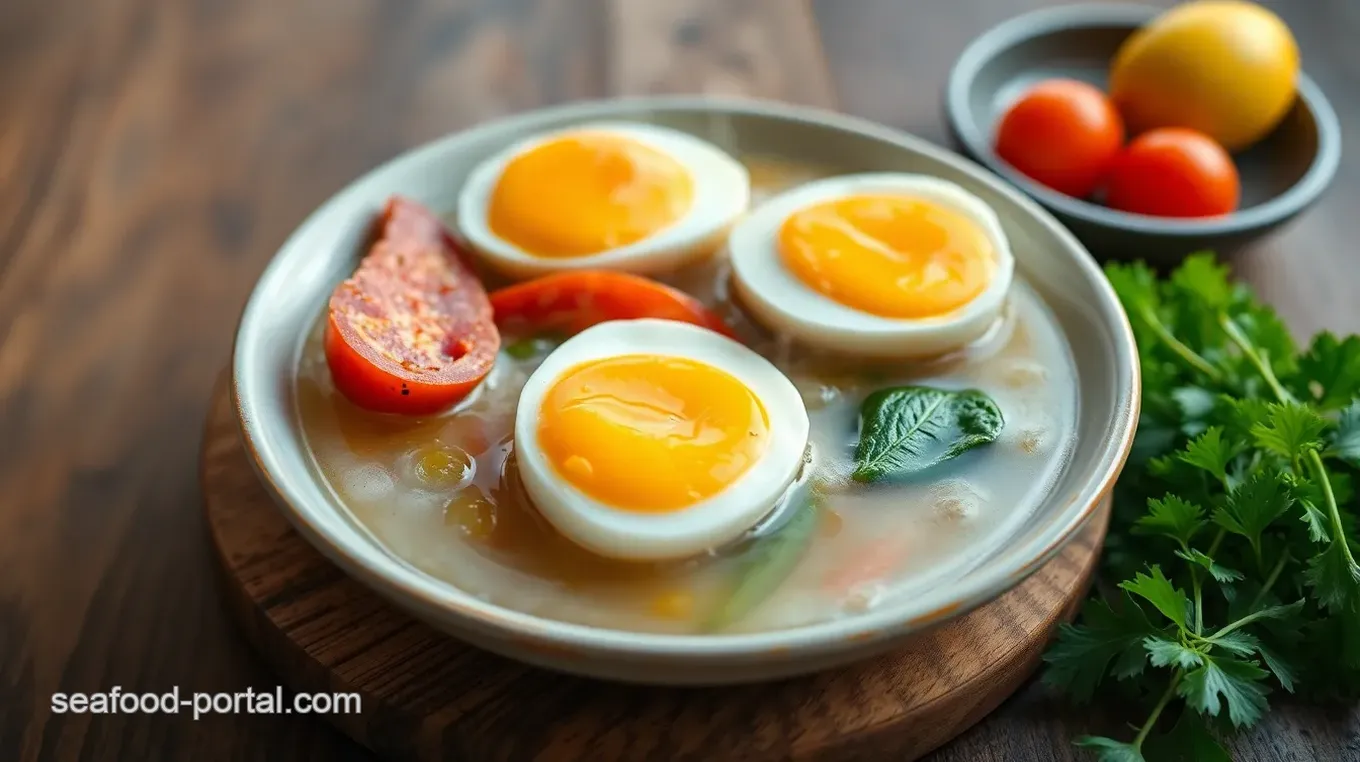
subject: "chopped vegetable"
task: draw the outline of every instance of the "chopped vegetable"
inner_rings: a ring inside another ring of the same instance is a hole
[[[1356,535],[1351,445],[1360,408],[1360,341],[1322,334],[1300,355],[1278,317],[1242,286],[1232,284],[1210,255],[1196,255],[1161,282],[1143,265],[1109,265],[1106,271],[1131,319],[1139,347],[1145,393],[1134,453],[1119,482],[1102,575],[1119,588],[1089,600],[1077,625],[1064,625],[1047,655],[1046,681],[1082,701],[1111,693],[1115,680],[1149,709],[1130,741],[1088,736],[1076,741],[1097,751],[1100,760],[1167,760],[1171,750],[1198,760],[1229,758],[1210,727],[1250,727],[1268,710],[1268,694],[1276,687],[1314,697],[1360,694],[1360,570],[1350,538]],[[1180,721],[1167,733],[1158,721],[1176,701],[1185,703]]]
[[[461,449],[436,444],[419,450],[414,454],[414,472],[424,486],[434,489],[446,489],[458,485],[470,476],[474,462],[471,456]]]
[[[644,277],[621,272],[597,270],[581,270],[557,273],[522,282],[493,292],[490,297],[496,321],[505,331],[535,334],[551,331],[573,334],[599,323],[614,320],[650,318],[675,320],[705,327],[729,337],[734,335],[722,319],[689,294]]]
[[[815,486],[803,490],[796,499],[802,501],[785,524],[773,533],[755,540],[753,546],[744,551],[735,568],[717,606],[704,623],[703,629],[710,631],[720,629],[743,617],[765,600],[788,578],[808,547],[818,523],[820,494]]]
[[[953,458],[971,449],[995,441],[1005,423],[1001,411],[992,399],[979,390],[950,391],[920,386],[906,386],[880,390],[870,395],[861,406],[861,428],[853,479],[860,482],[871,482],[905,477]]]
[[[519,339],[505,346],[504,351],[512,358],[516,360],[529,360],[546,354],[562,342],[558,336],[537,336],[528,338]]]
[[[445,509],[445,524],[457,526],[465,537],[478,541],[489,541],[496,529],[497,523],[496,506],[490,501],[479,487],[474,485],[461,490],[452,497]]]
[[[830,590],[847,595],[857,587],[882,581],[896,570],[904,561],[914,540],[907,533],[891,533],[861,548],[857,548],[853,557],[847,565],[836,569],[826,576],[825,585]]]
[[[465,263],[439,218],[419,204],[394,196],[383,209],[381,235],[352,277],[340,284],[331,297],[324,343],[326,360],[337,388],[356,405],[378,412],[423,415],[445,410],[470,393],[492,368],[500,343],[485,290]]]

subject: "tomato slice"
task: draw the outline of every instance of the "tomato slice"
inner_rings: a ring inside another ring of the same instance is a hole
[[[487,294],[438,217],[414,201],[393,196],[382,213],[382,234],[351,277],[338,286],[330,299],[324,345],[327,362],[337,388],[356,405],[378,412],[423,415],[444,410],[468,395],[492,368],[500,343]]]
[[[576,270],[547,275],[494,291],[489,295],[496,322],[507,331],[532,332],[556,331],[573,334],[599,323],[614,320],[652,318],[673,320],[702,326],[729,337],[735,336],[722,319],[689,294],[661,283],[639,276],[615,271],[593,270]]]

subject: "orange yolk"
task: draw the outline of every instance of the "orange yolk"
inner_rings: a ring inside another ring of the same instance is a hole
[[[746,385],[725,371],[690,359],[648,355],[627,355],[580,364],[563,374],[546,395],[540,409],[539,446],[560,477],[594,499],[620,509],[642,512],[664,512],[682,509],[713,496],[738,480],[765,452],[769,444],[768,416],[759,399]]]
[[[981,227],[963,214],[924,199],[897,195],[860,195],[824,202],[799,210],[786,219],[778,234],[779,253],[785,266],[807,286],[848,307],[885,318],[918,319],[945,315],[967,304],[987,288],[995,260],[994,246]]]
[[[689,171],[671,156],[637,141],[608,133],[582,133],[550,141],[518,155],[508,163],[491,195],[487,221],[493,233],[526,252],[545,257],[571,257],[589,255],[628,245],[654,234],[681,218],[691,207],[693,190]]]

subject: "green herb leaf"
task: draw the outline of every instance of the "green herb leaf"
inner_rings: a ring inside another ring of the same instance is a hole
[[[1208,390],[1198,386],[1184,386],[1173,390],[1170,395],[1179,409],[1180,433],[1193,437],[1201,435],[1208,429],[1204,421],[1212,415],[1217,405],[1217,396]]]
[[[1360,592],[1360,567],[1346,555],[1342,539],[1332,541],[1325,550],[1315,556],[1309,561],[1306,576],[1307,582],[1313,589],[1321,605],[1332,610],[1352,608]]]
[[[1360,566],[1351,550],[1360,530],[1355,480],[1360,464],[1360,336],[1319,335],[1302,354],[1279,316],[1239,283],[1210,255],[1197,253],[1163,281],[1142,263],[1107,265],[1106,272],[1130,319],[1143,372],[1142,415],[1133,453],[1119,480],[1098,589],[1123,588],[1118,617],[1108,608],[1090,606],[1050,649],[1047,679],[1087,698],[1097,692],[1160,698],[1135,722],[1133,740],[1090,738],[1082,740],[1108,759],[1225,760],[1229,757],[1211,730],[1250,725],[1267,709],[1266,695],[1273,685],[1311,697],[1360,697]],[[1172,732],[1159,734],[1160,718],[1175,710],[1181,716]],[[1154,607],[1169,621],[1145,622]],[[1110,690],[1111,680],[1128,680],[1127,690]],[[1123,620],[1134,610],[1144,623]]]
[[[1299,358],[1299,372],[1307,381],[1307,388],[1298,390],[1314,400],[1317,405],[1325,410],[1346,407],[1360,392],[1360,337],[1352,335],[1340,341],[1330,333],[1324,332],[1317,335],[1306,353]]]
[[[1158,633],[1141,608],[1128,594],[1124,592],[1117,600],[1117,610],[1104,600],[1095,599],[1087,603],[1082,610],[1082,623],[1078,625],[1061,624],[1054,644],[1042,657],[1049,665],[1042,676],[1045,683],[1066,691],[1079,701],[1088,701],[1096,686],[1106,674],[1112,660],[1117,661],[1114,673],[1119,678],[1133,677],[1141,672],[1147,661],[1147,655],[1142,645],[1144,638]]]
[[[1176,540],[1183,545],[1188,545],[1200,529],[1205,525],[1203,508],[1172,494],[1168,494],[1160,499],[1151,499],[1147,501],[1148,513],[1137,520],[1136,526],[1141,532],[1162,534]]]
[[[1229,718],[1235,727],[1249,726],[1258,720],[1267,707],[1266,689],[1260,682],[1269,674],[1255,663],[1231,657],[1206,656],[1203,665],[1186,673],[1177,691],[1200,713],[1217,717],[1226,702]]]
[[[1182,415],[1187,419],[1196,420],[1206,418],[1212,414],[1217,404],[1217,396],[1207,389],[1197,386],[1185,386],[1172,390],[1171,396],[1178,406]]]
[[[1225,649],[1239,656],[1249,656],[1256,652],[1259,646],[1259,642],[1253,635],[1240,631],[1230,632],[1212,639],[1214,646]]]
[[[1199,468],[1215,476],[1221,483],[1227,480],[1227,465],[1237,453],[1237,449],[1224,442],[1222,428],[1218,426],[1211,426],[1195,439],[1188,443],[1185,450],[1180,456],[1183,461]]]
[[[1259,547],[1261,535],[1271,523],[1289,508],[1293,501],[1287,487],[1278,475],[1266,470],[1258,470],[1244,483],[1230,493],[1224,506],[1214,512],[1214,522],[1228,531],[1246,537],[1253,547]]]
[[[1330,439],[1326,454],[1331,457],[1338,458],[1355,467],[1360,467],[1360,400],[1357,400],[1341,411],[1337,420],[1337,427]]]
[[[1145,745],[1147,758],[1156,762],[1233,762],[1228,752],[1209,731],[1202,717],[1187,706],[1171,731],[1163,735],[1149,737]]]
[[[1269,421],[1272,413],[1272,404],[1259,398],[1225,398],[1221,398],[1227,409],[1227,425],[1238,436],[1251,438],[1251,432],[1259,424],[1263,426]]]
[[[1105,268],[1106,276],[1119,298],[1126,308],[1141,307],[1156,309],[1160,304],[1159,285],[1155,273],[1145,264],[1140,261],[1130,263],[1112,263]],[[1139,341],[1140,349],[1150,343]]]
[[[1308,528],[1310,539],[1316,543],[1330,543],[1330,535],[1328,529],[1329,519],[1318,507],[1308,500],[1300,500],[1300,504],[1304,510],[1303,514],[1300,518]]]
[[[1333,529],[1328,499],[1321,482],[1305,477],[1295,477],[1290,479],[1290,489],[1296,496],[1297,501],[1313,506],[1320,515],[1325,536],[1330,537]],[[1331,488],[1335,504],[1342,507],[1337,516],[1344,534],[1354,537],[1356,530],[1354,513],[1346,508],[1355,500],[1354,488],[1350,474],[1344,471],[1332,470],[1326,474],[1328,484]],[[1305,549],[1295,556],[1306,559],[1310,552]],[[1306,514],[1300,519],[1306,523],[1311,521]]]
[[[1181,267],[1171,274],[1164,287],[1164,302],[1173,318],[1174,334],[1191,347],[1210,349],[1222,343],[1222,334],[1217,325],[1217,315],[1229,306],[1234,290],[1228,280],[1226,268],[1218,264],[1212,256],[1196,255],[1186,259]]]
[[[1180,457],[1181,451],[1156,459],[1147,463],[1147,470],[1149,474],[1182,492],[1187,499],[1198,498],[1203,494],[1206,479],[1204,474],[1198,467],[1190,465]]]
[[[1143,641],[1151,662],[1154,666],[1163,667],[1172,665],[1187,669],[1199,666],[1204,661],[1202,653],[1178,641],[1158,636],[1150,636]]]
[[[790,575],[802,557],[814,533],[818,519],[819,492],[813,486],[794,499],[802,501],[785,524],[773,533],[756,540],[754,545],[744,552],[729,579],[728,588],[722,596],[719,603],[703,624],[702,630],[709,631],[718,630],[740,619],[766,600]]]
[[[1138,464],[1144,463],[1151,459],[1162,456],[1174,448],[1180,433],[1176,427],[1156,422],[1149,415],[1144,415],[1139,422],[1130,456],[1131,461]]]
[[[907,386],[881,390],[870,395],[862,404],[860,438],[856,453],[856,468],[852,476],[856,481],[869,482],[908,476],[953,458],[971,449],[995,441],[1004,424],[1002,413],[994,401],[981,391],[971,389],[958,392],[919,386]]]
[[[1138,746],[1133,744],[1121,742],[1107,737],[1091,736],[1080,736],[1073,741],[1074,745],[1091,749],[1095,752],[1098,762],[1146,762]]]
[[[1173,290],[1180,291],[1182,297],[1191,302],[1215,310],[1227,307],[1233,295],[1234,289],[1229,279],[1229,272],[1227,267],[1218,263],[1213,254],[1206,252],[1198,252],[1186,258],[1180,266],[1168,277],[1168,284]]]
[[[1258,354],[1269,360],[1269,364],[1277,375],[1294,374],[1297,369],[1297,348],[1287,327],[1272,310],[1262,305],[1243,302],[1233,306],[1233,321],[1246,336],[1250,339]]]
[[[1132,581],[1126,581],[1120,584],[1121,588],[1148,601],[1182,630],[1186,630],[1186,620],[1189,600],[1185,593],[1171,583],[1163,574],[1159,566],[1154,565],[1149,568],[1150,575],[1139,572]]]
[[[1196,549],[1191,549],[1188,553],[1181,550],[1176,550],[1175,555],[1183,559],[1206,569],[1215,580],[1224,584],[1245,579],[1242,573],[1221,565],[1206,554]]]
[[[1325,427],[1325,420],[1311,408],[1297,403],[1270,404],[1268,421],[1253,426],[1252,433],[1259,445],[1287,459],[1298,458],[1306,449],[1316,449],[1319,445],[1318,437]]]
[[[1274,675],[1280,684],[1286,691],[1293,693],[1296,678],[1294,670],[1282,659],[1271,650],[1258,643],[1256,647],[1257,652],[1266,666]]]
[[[1253,621],[1259,619],[1274,619],[1286,621],[1300,614],[1306,603],[1301,599],[1292,603],[1265,607],[1254,612],[1240,621]]]
[[[1242,643],[1238,629],[1252,622],[1264,619],[1274,619],[1285,620],[1297,616],[1306,602],[1300,599],[1294,603],[1264,607],[1256,610],[1223,627],[1219,632],[1207,639],[1213,643],[1223,645],[1231,650],[1233,643]]]

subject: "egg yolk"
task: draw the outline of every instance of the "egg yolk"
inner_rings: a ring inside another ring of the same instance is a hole
[[[765,452],[769,444],[768,416],[760,400],[744,383],[723,370],[689,359],[648,355],[626,355],[580,364],[560,376],[541,404],[538,434],[539,446],[560,477],[594,499],[620,509],[642,512],[664,512],[682,509],[716,495],[739,479]]]
[[[789,216],[778,231],[778,248],[783,264],[807,286],[841,304],[866,313],[892,319],[917,319],[946,315],[976,298],[987,286],[995,260],[994,245],[981,227],[963,214],[933,202],[905,195],[862,195],[837,199],[805,207]]]
[[[545,257],[572,257],[590,255],[631,244],[654,234],[680,219],[691,208],[693,193],[691,177],[686,167],[668,154],[637,141],[615,134],[586,132],[552,140],[514,157],[504,169],[491,195],[487,221],[494,234],[528,253]]]

